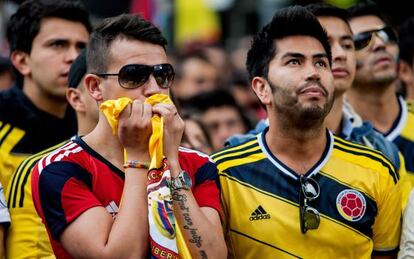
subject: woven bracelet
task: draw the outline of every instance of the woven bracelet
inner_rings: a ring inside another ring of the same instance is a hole
[[[126,162],[123,166],[125,168],[138,168],[149,169],[150,163],[148,162],[142,162],[134,160],[130,160]]]

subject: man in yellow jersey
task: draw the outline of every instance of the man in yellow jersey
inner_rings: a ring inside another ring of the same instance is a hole
[[[359,4],[349,9],[350,15],[349,23],[354,34],[354,40],[357,51],[357,67],[355,79],[352,87],[347,93],[347,98],[356,111],[363,119],[371,122],[376,130],[381,133],[389,140],[395,143],[404,157],[408,174],[414,179],[414,112],[412,107],[406,103],[402,96],[396,95],[396,85],[398,82],[398,57],[399,53],[397,33],[388,25],[377,5],[371,2]]]
[[[13,224],[8,228],[6,244],[6,252],[7,258],[42,258],[50,256],[54,256],[47,234],[46,230],[35,210],[32,199],[31,182],[31,171],[38,160],[65,144],[67,141],[61,143],[29,157],[20,164],[10,180],[8,190],[6,194],[7,198],[7,203],[10,207],[10,213]],[[78,124],[78,134],[83,135],[88,133],[95,127],[98,120],[98,112],[95,101],[89,95],[83,83],[83,78],[86,73],[86,52],[84,49],[71,66],[68,77],[68,84],[69,88],[66,95],[69,103],[75,111]]]
[[[7,26],[7,37],[10,48],[10,57],[16,76],[16,84],[8,90],[0,92],[0,151],[6,155],[3,165],[4,170],[0,174],[0,179],[7,192],[7,185],[12,173],[23,159],[67,139],[76,134],[76,120],[74,110],[68,105],[65,95],[67,87],[67,79],[70,66],[81,50],[86,47],[91,27],[88,14],[79,1],[62,0],[58,1],[44,0],[29,0],[22,3],[10,19]]]
[[[278,11],[270,22],[255,36],[248,54],[246,63],[253,89],[268,112],[269,127],[256,136],[237,146],[227,148],[211,156],[217,164],[221,184],[226,238],[230,256],[236,258],[370,258],[391,257],[396,255],[399,240],[401,209],[401,196],[396,186],[397,176],[393,164],[379,152],[335,137],[326,127],[324,120],[333,105],[334,80],[331,70],[331,52],[328,37],[315,16],[304,8],[296,6]]]

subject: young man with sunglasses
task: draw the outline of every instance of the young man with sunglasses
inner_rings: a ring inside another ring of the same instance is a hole
[[[334,102],[334,80],[331,69],[331,48],[327,35],[315,16],[305,8],[296,6],[278,11],[270,22],[255,36],[247,57],[246,63],[253,89],[268,113],[269,127],[254,137],[239,145],[227,148],[212,155],[218,167],[222,191],[223,210],[225,215],[225,233],[229,251],[234,258],[305,258],[309,257],[334,258],[379,258],[376,253],[387,253],[394,255],[398,247],[401,211],[399,190],[396,186],[397,177],[393,164],[379,152],[335,137],[326,127],[324,121]]]
[[[219,191],[216,184],[217,169],[209,157],[196,151],[179,147],[184,128],[184,124],[174,105],[166,103],[149,104],[145,101],[157,94],[168,95],[174,78],[173,67],[168,63],[165,49],[166,41],[157,28],[149,22],[135,15],[120,15],[103,21],[92,34],[87,59],[88,73],[85,78],[86,87],[98,105],[125,97],[132,100],[118,116],[118,127],[113,130],[104,113],[100,111],[98,124],[91,133],[75,139],[65,146],[39,161],[32,174],[32,191],[36,209],[44,221],[52,243],[52,247],[57,257],[108,258],[177,258],[179,253],[183,258],[185,252],[199,258],[222,258],[227,255],[220,220]],[[162,147],[165,158],[160,169],[148,171],[150,156],[150,136],[156,133],[151,121],[158,116],[164,122]],[[154,180],[165,176],[160,170],[168,167],[170,175],[154,187]]]
[[[409,109],[403,97],[396,94],[396,84],[398,81],[398,59],[399,51],[396,32],[390,27],[386,23],[378,6],[371,2],[359,4],[349,9],[350,13],[349,23],[354,34],[354,41],[357,52],[357,67],[355,79],[351,88],[347,93],[347,98],[357,113],[365,120],[371,122],[376,130],[384,135],[388,140],[393,142],[397,145],[405,160],[405,164],[409,178],[414,178],[414,113],[412,109]]]

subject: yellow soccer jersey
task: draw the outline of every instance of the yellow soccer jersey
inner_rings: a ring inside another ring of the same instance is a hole
[[[10,215],[12,223],[7,233],[6,250],[6,258],[54,258],[54,254],[52,250],[46,229],[36,211],[32,200],[31,183],[31,174],[33,166],[43,157],[68,142],[66,141],[39,153],[31,156],[26,159],[20,164],[10,180],[6,196],[8,203]]]
[[[328,131],[327,135],[327,147],[320,160],[304,175],[317,181],[320,187],[320,196],[309,203],[320,213],[320,225],[316,230],[309,230],[303,235],[300,229],[299,212],[299,198],[300,188],[299,175],[286,166],[271,153],[265,141],[266,130],[242,145],[223,149],[212,156],[218,167],[222,192],[222,198],[226,235],[230,256],[236,258],[368,258],[373,254],[383,254],[396,253],[399,242],[401,210],[401,195],[396,185],[398,176],[392,163],[379,152],[335,137]]]

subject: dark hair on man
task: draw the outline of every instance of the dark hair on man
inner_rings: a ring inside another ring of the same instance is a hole
[[[90,33],[92,29],[89,19],[89,15],[80,2],[71,0],[29,0],[22,3],[17,10],[11,17],[7,25],[6,35],[8,40],[10,51],[11,52],[18,50],[28,53],[31,53],[33,40],[37,35],[39,33],[42,20],[48,18],[59,18],[75,22],[81,22]],[[14,74],[16,75],[16,82],[18,86],[21,86],[23,82],[23,77],[18,70],[13,67]]]
[[[373,15],[378,17],[387,24],[389,23],[389,19],[386,17],[384,13],[376,3],[372,1],[368,0],[364,1],[362,1],[355,5],[354,5],[347,9],[349,14],[349,20],[356,17],[362,16]]]
[[[87,49],[83,49],[79,54],[77,58],[75,59],[71,65],[68,75],[68,87],[72,88],[76,88],[79,86],[82,79],[85,75],[87,73],[86,58],[86,53]]]
[[[399,47],[400,51],[399,56],[401,59],[405,61],[411,66],[413,65],[414,51],[414,17],[410,17],[405,21],[398,27],[399,43]]]
[[[150,22],[137,15],[131,14],[123,14],[118,16],[105,19],[103,21],[95,30],[91,35],[87,55],[87,62],[88,70],[95,73],[99,73],[106,72],[107,66],[110,60],[110,54],[109,50],[112,43],[117,40],[122,39],[126,39],[137,40],[161,46],[165,49],[167,44],[167,40],[162,35],[159,29]]]
[[[250,50],[248,51],[246,65],[250,79],[256,76],[268,77],[269,63],[276,53],[276,41],[286,37],[300,35],[313,37],[320,41],[324,48],[329,60],[330,65],[332,61],[331,49],[326,32],[322,27],[315,16],[304,7],[300,6],[294,6],[286,8],[280,9],[273,17],[271,22],[265,26],[254,36]]]
[[[348,11],[345,9],[340,8],[329,4],[323,3],[315,3],[304,6],[312,13],[316,16],[319,17],[324,16],[335,17],[340,19],[344,21],[348,26],[350,28],[348,21],[349,15]]]
[[[16,12],[11,17],[7,26],[7,36],[11,52],[15,50],[20,50],[29,53],[31,52],[32,42],[39,32],[41,23],[43,19],[52,17],[65,19],[70,21],[82,23],[89,32],[91,31],[91,25],[89,19],[89,15],[80,2],[71,0],[28,0],[21,4]]]

